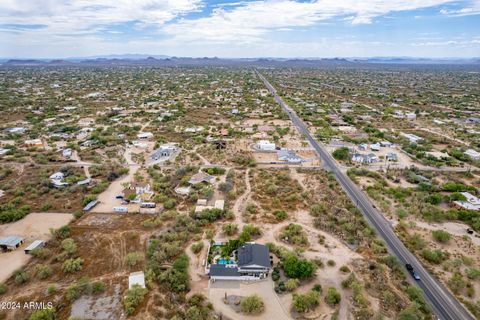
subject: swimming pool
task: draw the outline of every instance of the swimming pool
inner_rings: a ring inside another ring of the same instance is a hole
[[[222,265],[232,264],[236,263],[232,260],[229,260],[222,258],[217,260],[217,264]]]

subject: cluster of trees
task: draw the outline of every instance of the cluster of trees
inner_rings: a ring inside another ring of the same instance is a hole
[[[342,147],[340,148],[336,148],[338,149],[334,150],[333,154],[332,154],[335,159],[345,161],[350,159],[350,152],[348,148],[346,147]]]
[[[224,210],[213,208],[211,209],[205,209],[200,212],[196,213],[195,214],[195,219],[201,220],[205,220],[211,222],[215,221],[222,218],[224,214]]]
[[[206,170],[207,173],[211,175],[220,175],[224,174],[226,170],[224,168],[216,167],[211,167]]]
[[[139,304],[140,305],[143,301],[145,296],[148,292],[147,288],[142,288],[140,285],[136,284],[131,287],[132,288],[125,291],[124,297],[123,301],[125,309],[128,315],[132,315],[135,311]]]
[[[286,276],[290,278],[300,279],[305,279],[310,278],[315,275],[317,265],[313,262],[306,259],[299,258],[295,253],[290,251],[284,247],[278,246],[272,243],[267,243],[269,250],[280,258],[281,263],[280,265],[282,266]]]
[[[252,240],[252,237],[255,237],[260,235],[261,233],[260,229],[250,224],[248,224],[243,227],[242,231],[236,239],[231,239],[221,248],[222,252],[221,255],[224,257],[229,257],[232,253],[235,250],[247,242]]]
[[[21,199],[18,199],[18,201],[16,200],[10,202],[6,204],[0,205],[0,223],[6,223],[16,221],[21,219],[27,215],[30,211],[30,206],[26,205],[24,205],[20,206],[21,202]]]
[[[164,272],[160,274],[159,279],[161,282],[167,284],[168,288],[173,292],[188,292],[190,288],[189,283],[188,269],[189,259],[187,255],[183,254],[176,259],[173,264],[169,269]]]

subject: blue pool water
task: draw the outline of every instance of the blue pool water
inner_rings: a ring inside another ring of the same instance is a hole
[[[222,259],[217,260],[217,264],[222,265],[230,264],[234,264],[234,261],[225,259],[224,258],[220,258]]]

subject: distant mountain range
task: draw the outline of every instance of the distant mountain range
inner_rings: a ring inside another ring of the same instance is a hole
[[[219,58],[215,57],[211,58],[173,57],[162,55],[125,54],[121,55],[112,55],[81,57],[77,57],[62,59],[0,59],[0,63],[4,66],[133,66],[137,65],[154,66],[205,65],[242,65],[265,66],[282,66],[303,67],[352,65],[359,64],[415,64],[474,65],[480,65],[480,58],[471,58],[467,59],[455,58],[446,58],[442,59],[428,58],[392,57],[352,58],[298,58],[294,59],[284,58]]]

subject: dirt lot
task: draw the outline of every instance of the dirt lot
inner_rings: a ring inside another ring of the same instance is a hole
[[[14,271],[26,264],[29,260],[30,256],[25,254],[23,249],[30,244],[33,240],[38,239],[46,240],[50,239],[49,228],[58,228],[69,223],[73,217],[71,214],[61,213],[33,213],[28,215],[23,219],[16,222],[2,225],[0,225],[0,237],[15,235],[21,236],[25,238],[25,242],[22,247],[12,252],[6,253],[0,253],[0,264],[3,268],[0,268],[0,282],[2,282],[9,278]]]
[[[67,274],[61,271],[62,263],[55,260],[61,249],[58,242],[52,241],[45,246],[52,251],[52,255],[44,260],[25,260],[25,269],[31,276],[29,282],[21,286],[17,285],[10,279],[6,282],[9,291],[1,298],[10,301],[44,301],[46,287],[51,284],[55,284],[59,289],[57,294],[47,296],[49,300],[58,303],[66,302],[64,296],[66,288],[79,279],[86,277],[93,281],[104,281],[106,288],[105,293],[98,296],[83,296],[72,306],[67,302],[68,307],[62,309],[57,315],[61,320],[80,315],[89,319],[120,319],[124,309],[119,305],[124,291],[128,285],[128,273],[144,269],[144,263],[140,262],[134,267],[128,266],[125,259],[127,254],[134,251],[145,252],[148,238],[159,229],[146,229],[142,228],[142,222],[150,217],[145,215],[89,213],[70,224],[71,231],[70,236],[78,246],[77,255],[85,260],[82,270],[73,274]],[[35,267],[38,263],[47,264],[53,269],[52,275],[46,280],[41,280],[35,277]],[[25,227],[24,229],[38,235],[48,234],[48,225],[43,221],[36,224],[32,222],[30,228]],[[15,312],[7,313],[7,319],[24,319],[29,310],[19,310]],[[57,223],[49,226],[58,228],[70,220],[61,222],[60,218],[71,217],[70,215],[54,216],[49,214]],[[18,257],[31,257],[24,254],[22,250],[17,250]],[[42,214],[32,214],[26,218],[39,216]],[[16,227],[10,230],[20,230]],[[2,261],[1,265],[8,265]],[[0,319],[2,315],[0,311]]]
[[[209,284],[209,299],[212,303],[215,309],[233,320],[250,319],[267,319],[284,320],[291,319],[288,313],[288,306],[283,306],[273,290],[274,284],[270,277],[268,279],[251,283],[246,283],[238,281],[219,281]],[[261,315],[255,316],[248,316],[237,312],[223,302],[225,294],[230,295],[247,296],[253,294],[259,295],[263,300],[265,304],[265,310]]]

